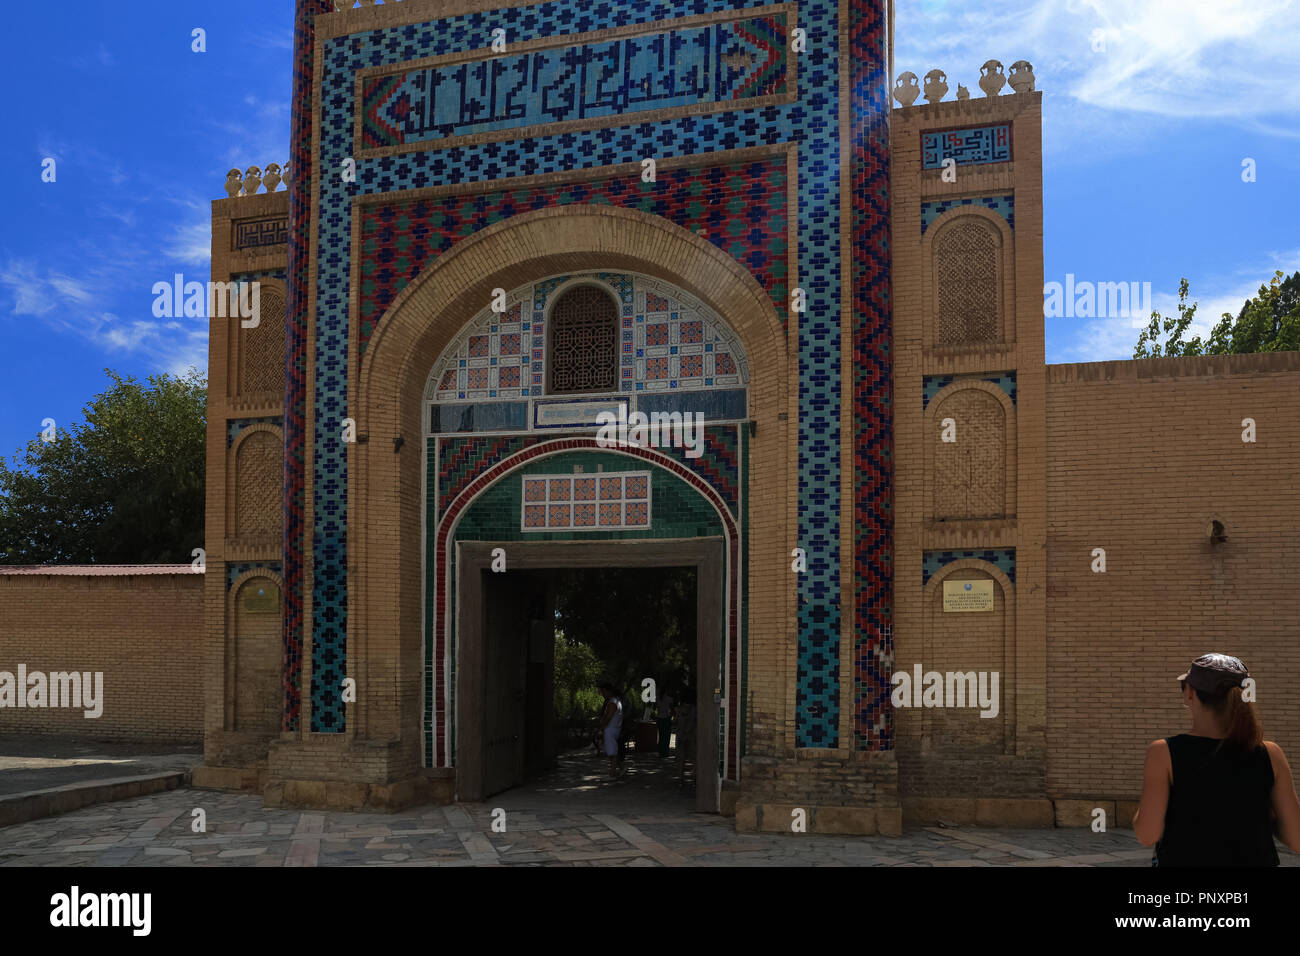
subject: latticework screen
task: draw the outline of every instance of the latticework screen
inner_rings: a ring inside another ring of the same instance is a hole
[[[994,237],[986,226],[976,221],[956,225],[947,231],[936,244],[935,257],[938,284],[937,345],[953,345],[993,342],[999,341],[998,304],[998,251]]]
[[[556,303],[550,315],[550,393],[569,393],[611,391],[617,387],[618,364],[619,314],[614,300],[602,290],[588,286],[579,286],[564,293]]]
[[[285,299],[280,291],[263,286],[261,293],[259,323],[256,327],[244,328],[238,319],[232,320],[242,341],[239,352],[240,360],[239,393],[241,397],[266,394],[278,397],[283,394],[285,383]]]

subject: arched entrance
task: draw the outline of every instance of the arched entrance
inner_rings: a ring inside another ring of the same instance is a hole
[[[501,479],[500,465],[521,452],[554,453],[542,439],[567,442],[566,452],[594,445],[593,429],[571,420],[550,434],[492,436],[467,432],[458,450],[485,466],[466,473],[467,482],[445,501],[439,487],[430,520],[429,458],[418,442],[430,429],[427,388],[440,389],[429,373],[500,292],[555,277],[617,271],[667,283],[727,322],[759,388],[751,389],[745,419],[731,426],[744,443],[746,500],[761,500],[764,506],[742,516],[739,501],[729,504],[727,519],[737,527],[732,542],[719,544],[734,570],[729,579],[737,595],[747,580],[786,581],[787,530],[793,526],[796,484],[790,362],[785,336],[771,300],[741,266],[704,241],[656,217],[622,208],[568,206],[510,219],[461,242],[404,290],[370,339],[349,399],[364,438],[349,448],[349,593],[357,596],[349,612],[349,671],[357,675],[360,693],[348,710],[348,731],[389,742],[390,776],[424,767],[458,769],[458,748],[450,733],[458,703],[446,691],[456,658],[426,643],[431,621],[446,620],[456,600],[450,590],[439,595],[437,557],[430,576],[429,547],[443,555],[452,526],[444,510],[461,494],[469,503]],[[761,619],[731,603],[729,628],[748,632],[750,658],[761,653],[769,663],[744,703],[755,711],[787,709],[792,691],[794,614],[793,588],[768,588]],[[723,713],[740,714],[741,659],[733,655],[716,690]],[[723,775],[734,782],[739,775],[740,729],[733,718],[724,745]],[[697,485],[699,495],[716,488],[676,457],[654,463]],[[510,389],[514,380],[488,375],[465,379],[466,388]],[[749,538],[782,545],[751,549],[740,544]]]

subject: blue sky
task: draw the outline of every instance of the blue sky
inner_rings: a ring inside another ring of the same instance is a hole
[[[0,45],[8,121],[0,157],[5,196],[0,236],[0,455],[9,456],[51,417],[62,427],[77,419],[83,403],[106,386],[105,367],[138,376],[206,366],[206,321],[154,319],[151,286],[178,273],[202,281],[208,278],[210,200],[221,197],[226,170],[286,161],[292,0],[130,0],[58,0],[55,4],[11,3]],[[1151,282],[1156,308],[1171,311],[1181,275],[1189,277],[1204,329],[1225,309],[1235,310],[1276,269],[1300,269],[1300,0],[897,0],[896,72],[944,69],[954,92],[961,82],[977,97],[979,68],[987,59],[1032,61],[1044,99],[1045,279]],[[1128,358],[1137,335],[1131,319],[1046,319],[1048,362]],[[192,53],[192,29],[205,29],[207,53]],[[1256,160],[1257,182],[1242,183],[1242,160]],[[41,182],[42,160],[56,160],[56,182]],[[1104,31],[1104,51],[1093,50],[1097,30]]]

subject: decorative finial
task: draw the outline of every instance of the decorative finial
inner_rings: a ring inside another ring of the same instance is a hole
[[[268,192],[275,192],[281,180],[281,171],[280,166],[273,162],[267,165],[263,178],[263,184]]]
[[[893,93],[894,97],[904,107],[910,107],[915,101],[920,91],[916,75],[909,71],[899,75]]]
[[[956,95],[957,101],[968,101],[970,98],[970,93],[967,87],[959,83]]]
[[[1008,83],[1017,94],[1030,92],[1034,92],[1036,79],[1031,64],[1025,60],[1020,60],[1012,64]]]
[[[244,195],[253,195],[257,192],[261,185],[261,170],[258,166],[253,165],[246,170],[244,176]]]
[[[946,80],[946,75],[943,71],[936,68],[927,73],[925,77],[924,93],[928,103],[935,103],[940,102],[949,89]]]
[[[981,76],[978,84],[988,97],[996,96],[1005,84],[1006,80],[1003,70],[1003,64],[992,58],[981,67]]]
[[[228,172],[225,187],[229,198],[233,198],[239,195],[243,188],[242,175],[239,169],[233,169]]]

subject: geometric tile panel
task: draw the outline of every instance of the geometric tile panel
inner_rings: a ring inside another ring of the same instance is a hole
[[[921,228],[922,234],[942,215],[951,209],[969,205],[974,205],[992,210],[1002,216],[1007,222],[1009,227],[1014,230],[1014,195],[1003,195],[931,201],[923,201],[921,205]]]
[[[700,166],[659,169],[656,183],[643,183],[637,177],[619,176],[552,185],[532,185],[514,189],[364,207],[361,211],[359,345],[363,354],[380,318],[401,290],[456,242],[507,217],[546,208],[577,203],[619,206],[661,216],[690,232],[700,234],[724,252],[743,263],[770,296],[784,326],[787,320],[788,281],[787,172],[783,159],[767,159],[711,166],[707,154],[699,157]],[[331,235],[347,245],[350,237],[337,228]],[[371,165],[359,166],[359,180],[366,180]],[[413,154],[399,169],[419,160],[421,154]],[[392,181],[387,177],[376,177],[381,184]],[[418,177],[413,181],[427,184],[427,178]]]
[[[521,530],[526,532],[557,530],[586,531],[641,528],[650,528],[650,472],[599,472],[592,474],[555,474],[524,477],[522,483]]]
[[[546,312],[555,290],[575,277],[589,277],[610,287],[621,301],[620,391],[743,387],[749,371],[739,338],[707,307],[659,280],[627,274],[596,273],[554,277],[516,290],[506,296],[501,314],[485,308],[448,347],[433,368],[425,395],[440,402],[510,399],[544,395],[546,355]]]
[[[997,385],[1008,395],[1013,405],[1016,403],[1016,374],[1014,370],[990,376],[980,375],[936,375],[923,377],[923,408],[928,407],[929,402],[945,387],[954,381],[974,378]]]
[[[853,403],[852,434],[828,438],[835,443],[852,441],[853,458],[852,511],[841,516],[846,535],[852,535],[853,605],[845,612],[852,615],[853,664],[852,685],[820,700],[836,721],[842,707],[852,711],[852,740],[840,742],[832,724],[824,718],[797,731],[796,740],[807,747],[814,729],[833,743],[859,750],[892,749],[891,675],[893,671],[892,617],[893,567],[893,382],[890,229],[890,178],[888,32],[885,4],[879,0],[850,0],[846,34],[851,93],[848,109],[851,127],[841,133],[851,141],[851,248],[843,249],[852,283],[852,379],[831,393]],[[812,687],[805,687],[802,679],[809,670],[801,667],[800,702],[814,700]],[[838,663],[839,645],[827,642],[828,665]]]
[[[288,178],[289,210],[286,282],[284,435],[285,459],[283,560],[284,574],[282,673],[284,731],[299,731],[304,692],[323,705],[316,692],[302,687],[305,630],[310,637],[312,659],[320,659],[319,637],[313,623],[304,620],[305,555],[315,548],[313,532],[305,522],[305,473],[310,437],[306,430],[306,405],[314,385],[307,383],[308,339],[309,249],[312,238],[312,202],[315,159],[312,141],[313,124],[320,114],[314,99],[314,72],[323,53],[312,40],[315,17],[333,12],[332,0],[298,0],[294,8],[292,79],[289,140],[291,174]],[[339,720],[332,730],[342,730],[341,712],[336,710]],[[321,730],[320,721],[314,718],[310,730]]]
[[[1015,549],[986,549],[984,550],[928,551],[923,552],[922,585],[926,585],[933,574],[949,563],[964,559],[978,559],[994,565],[1006,574],[1014,584],[1016,558]]]
[[[944,159],[949,158],[955,159],[958,166],[1007,162],[1012,159],[1011,138],[1011,128],[1009,124],[998,124],[989,126],[939,131],[926,131],[922,133],[922,157],[924,170],[942,168]]]

